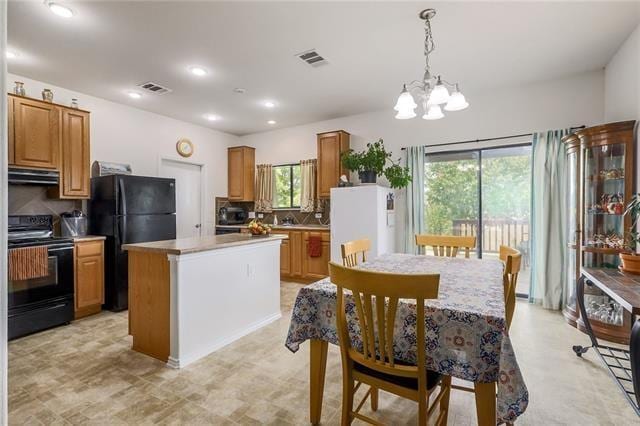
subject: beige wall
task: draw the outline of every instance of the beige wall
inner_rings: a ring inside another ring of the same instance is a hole
[[[635,119],[640,119],[640,24],[621,46],[608,63],[605,69],[605,120],[608,122]]]
[[[608,63],[605,69],[605,121],[610,122],[628,120],[640,120],[640,24],[621,46]],[[636,192],[640,187],[640,172],[636,169]],[[640,149],[636,146],[636,164],[640,166]]]
[[[238,143],[238,137],[228,134],[91,96],[23,77],[10,74],[7,79],[8,87],[12,89],[14,80],[24,81],[27,94],[31,97],[40,98],[40,93],[45,86],[54,91],[54,102],[68,105],[72,98],[77,98],[81,108],[91,111],[91,162],[98,160],[131,164],[135,175],[157,176],[160,158],[181,159],[174,148],[177,140],[184,137],[188,138],[194,143],[194,153],[189,161],[205,164],[206,182],[205,188],[206,200],[204,224],[206,233],[212,233],[214,226],[214,200],[216,196],[226,196],[227,188],[227,147]]]
[[[304,158],[316,158],[316,133],[339,129],[352,133],[352,148],[362,149],[366,143],[383,137],[386,146],[399,156],[401,147],[423,144],[433,144],[480,138],[486,138],[580,125],[600,124],[603,120],[604,76],[603,70],[574,75],[561,79],[482,93],[467,93],[471,106],[465,111],[448,113],[445,118],[435,121],[427,121],[417,118],[410,120],[396,120],[392,109],[395,99],[389,99],[389,109],[256,134],[239,137],[242,144],[256,147],[256,161],[277,164],[297,161]],[[457,148],[469,148],[471,145]]]
[[[301,159],[316,157],[316,133],[340,129],[351,132],[351,148],[362,150],[368,142],[383,138],[387,148],[393,151],[394,157],[400,157],[402,147],[424,144],[428,145],[463,140],[487,138],[581,125],[593,125],[602,123],[604,119],[604,72],[600,70],[571,76],[560,79],[482,93],[466,93],[471,106],[467,110],[447,114],[446,118],[436,121],[427,121],[417,118],[410,120],[396,120],[392,109],[395,99],[389,99],[389,109],[245,136],[240,138],[241,143],[256,148],[256,161],[275,164],[295,162]],[[404,230],[404,191],[396,191],[396,245],[401,247]],[[463,145],[435,148],[430,151],[478,148],[483,144],[472,143]],[[511,144],[524,141],[520,138],[488,143],[484,145]]]

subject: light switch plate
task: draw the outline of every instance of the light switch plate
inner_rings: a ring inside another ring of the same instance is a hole
[[[321,219],[322,217],[322,213],[315,213],[315,215],[314,215],[316,219]]]
[[[248,211],[248,218],[253,219],[255,218],[255,214],[256,215],[254,211],[250,211],[249,213]]]

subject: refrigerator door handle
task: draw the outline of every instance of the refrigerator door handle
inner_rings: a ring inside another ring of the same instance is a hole
[[[122,179],[118,179],[118,186],[120,201],[119,206],[120,204],[120,212],[118,212],[122,215],[126,215],[127,214],[126,201],[126,194],[124,186],[124,182]]]
[[[124,220],[119,221],[118,227],[118,231],[119,241],[120,245],[125,244],[124,238],[126,235],[126,223],[127,221],[123,219]]]

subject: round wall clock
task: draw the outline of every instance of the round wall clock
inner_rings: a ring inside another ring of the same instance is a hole
[[[187,138],[183,138],[178,141],[176,145],[176,149],[179,154],[184,157],[190,157],[193,153],[193,146],[192,142],[188,139]]]

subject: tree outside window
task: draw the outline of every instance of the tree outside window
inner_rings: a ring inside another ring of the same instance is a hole
[[[301,183],[301,173],[299,164],[273,166],[273,183],[274,187],[273,194],[273,208],[278,209],[294,209],[300,207]]]

